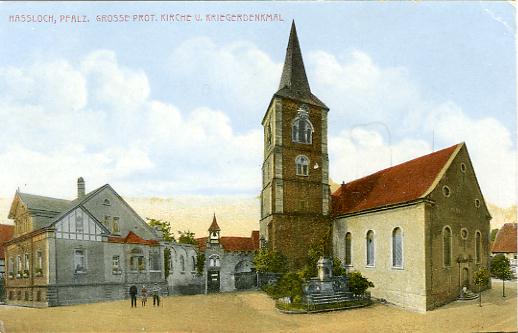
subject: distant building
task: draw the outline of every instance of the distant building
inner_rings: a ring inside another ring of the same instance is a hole
[[[496,255],[497,254],[504,254],[510,261],[513,272],[516,276],[517,271],[518,261],[517,236],[518,223],[505,223],[498,231],[494,242],[492,245],[492,253]]]
[[[0,279],[6,278],[5,277],[5,248],[3,244],[7,241],[11,239],[12,239],[14,232],[14,225],[0,224]]]
[[[208,229],[209,235],[208,237],[197,238],[199,250],[205,254],[204,276],[206,277],[206,290],[208,293],[215,292],[222,292],[255,288],[257,283],[257,278],[253,261],[254,254],[259,248],[259,231],[252,231],[251,237],[220,237],[221,230],[214,215],[212,223]]]
[[[410,309],[426,311],[456,299],[463,286],[472,287],[473,274],[481,267],[488,267],[489,251],[489,222],[491,218],[479,186],[466,146],[462,143],[378,172],[343,185],[331,195],[329,188],[328,147],[327,133],[329,108],[312,93],[306,74],[294,22],[291,28],[280,85],[270,101],[263,119],[264,141],[262,177],[260,234],[270,248],[282,252],[288,259],[290,268],[295,270],[303,266],[309,244],[319,241],[332,234],[333,253],[343,261],[348,269],[359,271],[374,283],[373,296]]]
[[[5,256],[8,260],[6,285],[7,303],[28,306],[53,306],[124,298],[127,294],[129,287],[134,284],[140,289],[143,284],[159,283],[163,291],[167,293],[167,286],[164,275],[163,258],[164,245],[158,232],[148,226],[142,218],[107,184],[86,194],[84,179],[78,178],[78,197],[72,201],[16,192],[8,216],[15,224],[14,238],[5,244]]]

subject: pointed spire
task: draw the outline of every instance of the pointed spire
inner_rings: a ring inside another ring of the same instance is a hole
[[[304,65],[300,46],[294,21],[293,19],[286,52],[284,65],[278,90],[275,95],[298,100],[302,102],[316,105],[328,109],[326,105],[315,96],[311,92]]]
[[[302,96],[310,93],[310,89],[306,74],[301,52],[294,20],[292,22],[288,45],[287,46],[285,60],[279,88],[280,90],[286,87],[298,95]]]
[[[211,225],[208,230],[208,231],[212,232],[213,231],[219,231],[221,230],[218,224],[217,223],[216,217],[214,212],[213,220]]]

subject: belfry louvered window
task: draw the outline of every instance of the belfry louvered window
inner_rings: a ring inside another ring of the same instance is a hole
[[[374,258],[374,250],[375,252],[374,243],[374,234],[372,230],[369,230],[367,234],[366,240],[367,258],[367,266],[374,266],[375,262]]]
[[[393,230],[392,237],[392,263],[393,267],[402,267],[403,265],[403,256],[402,237],[402,233],[401,229],[398,227]]]

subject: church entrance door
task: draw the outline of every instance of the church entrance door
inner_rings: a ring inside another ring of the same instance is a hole
[[[207,289],[208,293],[219,292],[220,290],[220,272],[218,271],[208,271],[207,278]]]

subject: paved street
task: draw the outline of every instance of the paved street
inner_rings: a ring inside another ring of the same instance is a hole
[[[385,332],[453,332],[516,331],[516,282],[506,284],[507,298],[501,298],[501,282],[493,281],[493,289],[483,293],[483,308],[478,307],[478,300],[452,303],[437,310],[422,314],[402,310],[393,306],[377,304],[368,308],[354,310],[306,315],[287,315],[279,313],[274,309],[272,300],[262,293],[256,292],[235,293],[173,297],[164,298],[162,307],[158,308],[149,305],[144,308],[131,309],[129,301],[121,301],[63,307],[40,309],[0,306],[0,320],[4,321],[7,333],[22,332],[190,332]]]

